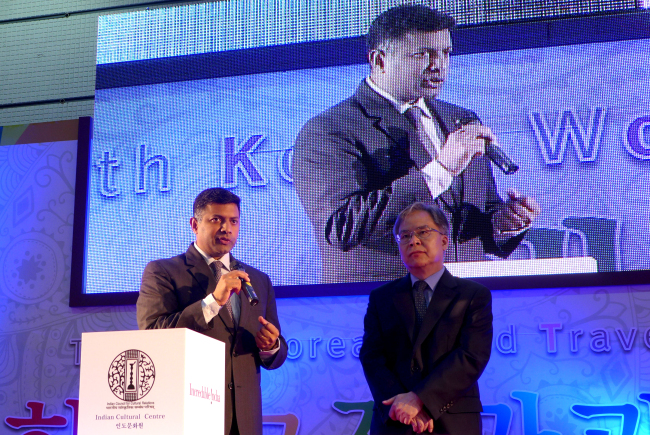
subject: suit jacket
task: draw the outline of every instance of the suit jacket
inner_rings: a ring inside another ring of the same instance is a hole
[[[243,265],[261,302],[252,308],[246,300],[242,301],[237,331],[227,310],[223,309],[210,322],[206,323],[201,306],[201,300],[216,289],[216,281],[214,275],[204,259],[192,244],[186,253],[167,259],[156,260],[148,263],[144,271],[137,304],[137,317],[139,329],[188,328],[221,341],[225,343],[226,364],[225,381],[225,434],[229,434],[232,422],[234,396],[236,420],[241,434],[262,434],[262,407],[260,381],[260,367],[270,370],[278,368],[286,359],[287,351],[286,341],[280,336],[280,349],[270,363],[265,364],[261,359],[254,338],[260,327],[257,317],[261,316],[280,329],[272,285],[267,275],[248,265]],[[234,389],[228,389],[231,383]]]
[[[474,158],[461,175],[455,178],[452,187],[436,198],[432,197],[420,169],[430,162],[431,158],[422,144],[412,123],[387,100],[371,89],[364,80],[353,96],[309,120],[299,133],[294,148],[292,172],[296,191],[312,224],[321,253],[325,282],[391,280],[403,275],[405,271],[392,235],[392,227],[399,212],[415,201],[436,202],[446,214],[451,225],[450,248],[447,252],[446,262],[483,260],[487,252],[506,258],[523,239],[523,233],[498,246],[494,239],[491,217],[502,201],[497,192],[489,160],[485,157]],[[428,100],[427,104],[436,118],[445,137],[457,128],[454,122],[463,118],[478,119],[473,112],[439,100]]]
[[[478,413],[482,411],[477,382],[489,360],[493,336],[491,298],[490,291],[484,286],[469,280],[457,278],[445,270],[436,288],[417,337],[413,336],[416,325],[416,317],[410,275],[379,287],[371,293],[364,323],[364,335],[360,355],[362,366],[374,400],[374,410],[371,426],[371,434],[411,434],[411,427],[390,420],[388,416],[390,406],[385,406],[381,402],[398,394],[411,391],[417,394],[434,420],[434,428],[444,428],[451,433],[455,432],[450,420],[456,424],[463,420],[447,417],[452,414],[467,413]]]

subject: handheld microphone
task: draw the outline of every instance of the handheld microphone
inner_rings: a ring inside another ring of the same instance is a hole
[[[246,281],[244,278],[240,278],[242,285],[242,290],[246,296],[251,306],[255,306],[259,303],[259,299],[255,291],[250,282]],[[239,262],[235,262],[233,266],[233,270],[238,270],[245,271],[244,267]]]
[[[485,139],[485,155],[506,175],[514,174],[520,167],[515,163],[510,158],[501,148],[488,139]],[[457,128],[474,123],[480,123],[479,119],[475,117],[467,117],[465,118],[459,118],[454,121]]]

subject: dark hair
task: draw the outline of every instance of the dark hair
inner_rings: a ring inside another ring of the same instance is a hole
[[[452,30],[455,26],[455,22],[454,18],[443,12],[421,5],[403,5],[388,9],[379,15],[371,24],[366,39],[367,48],[369,52],[379,47],[388,42],[398,40],[405,36],[406,34],[417,31],[422,32],[432,32],[447,29]]]
[[[195,200],[193,206],[193,215],[199,222],[201,221],[203,212],[208,204],[214,203],[217,204],[227,204],[234,203],[237,207],[239,211],[240,207],[240,198],[235,194],[223,188],[210,188],[199,193]]]
[[[435,205],[426,204],[422,202],[415,202],[400,212],[393,227],[393,234],[396,236],[400,226],[406,216],[415,211],[425,211],[429,213],[435,224],[443,234],[448,235],[449,227],[449,222],[445,215],[439,207]]]

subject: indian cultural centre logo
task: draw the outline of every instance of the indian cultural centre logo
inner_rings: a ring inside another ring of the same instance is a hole
[[[131,349],[120,353],[112,362],[109,368],[108,375],[108,381],[109,387],[115,396],[119,399],[123,401],[131,402],[139,400],[146,396],[152,389],[155,379],[155,368],[152,360],[147,354],[139,350]]]

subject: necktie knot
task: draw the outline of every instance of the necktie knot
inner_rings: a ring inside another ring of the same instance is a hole
[[[417,142],[419,142],[419,147],[415,146],[416,150],[411,149],[411,155],[419,169],[431,161],[431,158],[436,158],[438,151],[432,139],[426,129],[423,120],[426,116],[422,108],[414,105],[409,108],[405,113],[405,115],[414,128],[417,135]],[[423,148],[420,150],[416,149],[418,148]]]
[[[219,280],[221,275],[221,271],[223,267],[223,263],[220,261],[215,261],[209,264],[209,265],[217,281]]]
[[[423,292],[428,288],[428,284],[423,280],[419,280],[414,283],[414,289],[419,292]]]
[[[409,120],[413,123],[416,128],[421,128],[421,119],[424,115],[423,110],[419,106],[413,105],[406,110],[405,114]]]

